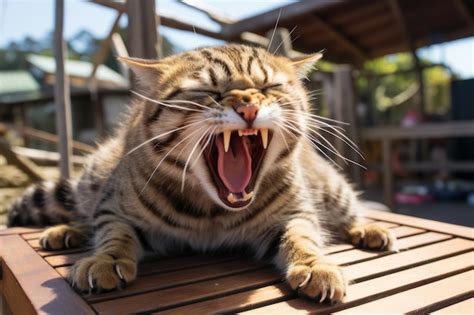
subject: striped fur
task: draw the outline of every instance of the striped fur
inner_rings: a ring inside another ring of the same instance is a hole
[[[304,71],[320,57],[313,56],[297,61],[271,55],[262,49],[238,45],[199,49],[158,61],[131,59],[124,60],[137,74],[142,97],[136,97],[126,118],[114,137],[103,145],[91,157],[80,179],[75,183],[61,182],[56,185],[46,183],[28,190],[24,197],[12,207],[9,225],[53,225],[62,222],[70,224],[46,230],[41,243],[52,249],[77,246],[93,231],[94,255],[78,262],[71,273],[71,280],[78,289],[112,289],[135,279],[137,262],[147,250],[166,255],[189,249],[206,252],[226,248],[245,247],[253,251],[257,258],[271,260],[285,273],[291,286],[308,296],[339,301],[345,292],[345,281],[339,269],[327,262],[320,249],[333,238],[352,240],[371,247],[393,247],[393,238],[387,230],[359,224],[360,205],[356,194],[348,182],[324,159],[317,154],[305,135],[311,133],[307,92],[300,81]],[[253,127],[272,129],[273,136],[256,181],[252,202],[244,208],[232,209],[221,201],[204,159],[199,154],[201,144],[225,129],[247,128],[246,124],[232,109],[232,104],[240,97],[247,97],[261,106]],[[364,235],[371,235],[371,242],[364,242]],[[187,173],[183,185],[183,170]],[[292,128],[280,127],[285,123]]]

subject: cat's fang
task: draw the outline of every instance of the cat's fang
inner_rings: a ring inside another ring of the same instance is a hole
[[[231,136],[232,131],[230,130],[224,130],[223,135],[224,144],[224,148],[225,152],[228,152]]]
[[[260,129],[261,139],[262,137],[262,142],[264,149],[266,149],[268,145],[268,129],[266,128],[262,128],[264,129]]]

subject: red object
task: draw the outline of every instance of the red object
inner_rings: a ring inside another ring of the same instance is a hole
[[[433,200],[432,196],[428,195],[424,195],[401,193],[396,193],[395,196],[395,200],[397,203],[404,204],[414,204],[416,205],[431,201]]]

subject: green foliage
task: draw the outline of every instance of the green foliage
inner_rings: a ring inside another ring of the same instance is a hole
[[[380,115],[388,109],[391,113],[391,117],[397,120],[401,118],[406,111],[413,109],[418,105],[419,99],[416,92],[419,87],[415,71],[410,71],[414,66],[413,57],[408,53],[401,53],[371,60],[365,63],[363,67],[363,74],[356,81],[356,87],[363,101],[370,104],[375,111]],[[441,66],[435,66],[423,69],[423,73],[425,92],[425,109],[427,114],[446,114],[450,108],[449,93],[449,87],[452,76],[449,70]],[[421,59],[421,64],[426,66],[431,64],[428,60]]]

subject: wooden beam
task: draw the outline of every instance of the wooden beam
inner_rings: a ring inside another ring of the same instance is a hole
[[[219,12],[214,8],[198,0],[185,0],[181,2],[181,3],[206,14],[211,20],[217,23],[222,25],[235,23],[237,21],[236,20],[228,16],[227,16],[221,12]]]
[[[466,24],[469,28],[471,32],[474,32],[474,18],[473,14],[466,5],[465,1],[461,0],[453,0],[453,2],[456,8],[459,12],[464,20]]]
[[[317,27],[323,30],[327,33],[342,45],[352,52],[351,53],[355,55],[361,62],[368,59],[367,54],[357,45],[353,42],[344,34],[339,30],[338,30],[317,16],[313,16],[312,19],[313,23],[317,25]]]
[[[59,137],[56,135],[48,132],[25,126],[18,131],[24,136],[28,138],[35,139],[56,144],[59,142]],[[84,153],[92,153],[96,151],[94,147],[84,143],[77,141],[72,141],[72,146],[74,150],[80,151]]]
[[[20,158],[12,149],[7,141],[0,137],[0,154],[4,156],[8,163],[15,166],[23,172],[34,181],[42,181],[46,179],[41,173],[39,169],[33,162],[28,159],[24,157]]]
[[[56,152],[42,150],[23,147],[16,146],[12,147],[12,151],[19,156],[23,158],[27,158],[33,161],[39,165],[45,166],[49,165],[57,165],[60,159],[60,155]],[[86,162],[87,158],[83,156],[72,155],[71,160],[73,164],[79,166],[83,166]]]
[[[60,165],[61,177],[67,179],[70,177],[72,168],[70,158],[72,154],[72,149],[71,145],[72,139],[71,105],[69,86],[69,81],[65,71],[64,58],[65,60],[66,45],[63,39],[64,5],[64,0],[56,0],[55,13],[54,48],[56,67],[54,93],[55,91],[56,119],[56,127],[59,138],[59,152],[61,156]]]
[[[96,73],[99,66],[104,63],[110,50],[113,34],[117,31],[119,24],[120,19],[124,13],[118,12],[115,20],[108,35],[102,42],[99,49],[92,57],[93,68],[89,77],[89,80],[92,80],[95,76]]]
[[[237,35],[237,37],[232,38],[221,32],[216,32],[197,26],[192,25],[185,21],[180,20],[176,18],[168,16],[160,12],[160,21],[161,25],[180,30],[194,33],[220,40],[229,41],[235,41],[267,47],[270,40],[264,36],[250,32],[244,32]],[[120,11],[126,11],[125,5],[120,3],[105,1],[107,0],[92,0],[92,2],[107,7]],[[289,57],[305,55],[300,52],[292,50]]]
[[[158,38],[155,8],[155,0],[143,0],[141,1],[127,0],[126,6],[128,17],[128,22],[129,52],[130,56],[135,57],[149,59],[156,59],[158,56],[157,44]]]
[[[373,140],[392,139],[396,140],[409,139],[420,139],[441,138],[464,137],[474,137],[474,120],[464,120],[466,121],[447,122],[421,123],[410,128],[392,127],[377,127],[363,128],[361,134],[363,140]]]
[[[129,55],[125,44],[120,34],[115,32],[112,36],[112,47],[113,51],[116,56],[129,57]],[[124,63],[120,62],[118,64],[121,73],[127,81],[128,83],[130,80],[130,73],[128,68]]]
[[[300,17],[306,14],[311,14],[311,12],[339,5],[346,0],[339,1],[329,0],[320,0],[318,1],[304,1],[293,3],[289,5],[269,11],[259,15],[250,17],[240,20],[233,24],[223,26],[223,32],[227,38],[238,38],[242,32],[259,30],[263,30],[265,31],[274,27],[275,23],[280,15],[280,23],[295,18]]]

